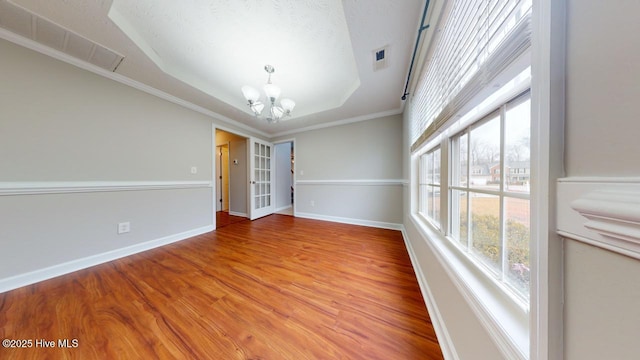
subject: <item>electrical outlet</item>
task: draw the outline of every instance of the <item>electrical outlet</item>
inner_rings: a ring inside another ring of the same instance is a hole
[[[198,170],[196,166],[192,166],[191,169],[191,174],[197,174],[197,173]]]
[[[310,206],[313,207],[315,207],[315,201],[313,200],[310,201]]]
[[[131,229],[130,228],[130,222],[123,222],[118,224],[118,234],[120,234],[129,233]]]

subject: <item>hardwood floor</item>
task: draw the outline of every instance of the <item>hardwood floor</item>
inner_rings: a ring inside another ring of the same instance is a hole
[[[219,229],[228,225],[243,221],[248,221],[247,217],[242,217],[238,216],[230,215],[228,211],[220,211],[216,212],[216,228]]]
[[[272,215],[258,220],[235,223],[207,234],[47,281],[0,294],[0,339],[32,340],[32,348],[0,348],[0,359],[72,358],[77,359],[186,359],[442,359],[442,355],[405,248],[400,232],[304,219],[280,215]],[[37,340],[55,341],[56,348],[36,348]],[[68,339],[69,348],[59,348],[58,339]]]

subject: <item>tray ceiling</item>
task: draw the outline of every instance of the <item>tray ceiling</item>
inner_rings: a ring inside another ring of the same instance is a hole
[[[169,94],[214,113],[271,136],[304,129],[401,112],[403,107],[401,100],[420,15],[424,2],[420,0],[274,0],[270,1],[252,0],[236,1],[214,0],[174,1],[147,0],[0,0],[0,26],[24,36],[16,28],[32,29],[33,17],[53,27],[41,26],[39,37],[55,36],[56,26],[70,33],[74,39],[84,39],[100,48],[124,57],[114,72]],[[297,104],[292,117],[277,124],[269,124],[251,115],[240,90],[241,85],[252,85],[260,90],[268,78],[264,68],[267,63],[275,66],[272,82],[282,88],[282,96],[294,99]],[[385,48],[385,66],[376,71],[376,51]],[[11,16],[6,9],[22,10],[28,15]]]

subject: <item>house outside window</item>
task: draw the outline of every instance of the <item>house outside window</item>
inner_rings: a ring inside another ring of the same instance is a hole
[[[410,218],[456,282],[476,313],[493,330],[492,337],[504,352],[505,358],[525,358],[530,341],[538,335],[530,331],[536,327],[529,322],[530,310],[539,305],[536,296],[529,297],[529,244],[531,235],[530,190],[530,165],[517,163],[529,161],[530,135],[519,130],[529,131],[531,106],[527,89],[531,87],[531,0],[512,0],[501,2],[478,0],[452,1],[444,14],[442,30],[434,35],[430,47],[433,57],[418,81],[408,107],[409,137],[415,179],[425,177],[410,190],[415,206]],[[421,175],[426,165],[425,154],[437,148],[442,149],[441,164],[443,182],[440,186],[440,226],[436,227],[421,209],[429,209],[418,204],[428,198],[427,175]]]
[[[452,177],[450,187],[450,233],[453,240],[465,252],[523,299],[528,299],[529,291],[529,273],[530,207],[528,177],[513,175],[514,171],[501,171],[501,169],[518,169],[515,173],[528,171],[530,127],[530,97],[527,93],[503,105],[488,116],[465,129],[451,138],[452,166]],[[489,167],[491,175],[489,182],[472,181],[468,185],[465,180],[474,168],[484,167]],[[492,162],[496,157],[500,160],[496,163]]]

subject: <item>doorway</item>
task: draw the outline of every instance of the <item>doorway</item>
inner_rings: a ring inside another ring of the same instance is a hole
[[[216,197],[215,201],[216,217],[216,229],[230,224],[246,220],[248,216],[247,207],[247,185],[248,181],[247,162],[248,157],[247,152],[247,144],[248,138],[224,130],[216,129],[215,134],[215,171]]]
[[[286,140],[288,141],[278,143],[274,145],[275,155],[276,188],[275,197],[276,207],[275,212],[279,214],[295,216],[295,161],[294,140]]]
[[[216,211],[229,211],[229,183],[230,179],[229,168],[229,143],[216,146],[217,163],[218,165],[216,169],[217,179],[216,185],[217,189],[218,199]]]

